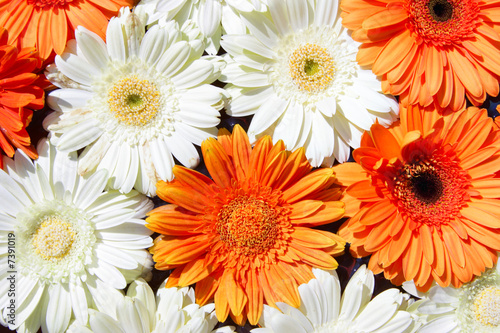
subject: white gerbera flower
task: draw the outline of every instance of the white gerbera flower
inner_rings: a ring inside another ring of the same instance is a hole
[[[283,332],[292,333],[355,333],[368,332],[387,333],[410,332],[413,327],[413,317],[405,310],[408,304],[409,295],[400,293],[397,289],[388,289],[381,293],[371,300],[375,281],[372,272],[363,264],[350,279],[344,293],[341,298],[340,283],[335,271],[328,272],[313,267],[313,272],[316,278],[298,287],[302,303],[298,309],[281,302],[275,303],[281,311],[264,304],[264,310],[259,323],[262,328],[252,330],[253,333],[279,333]]]
[[[377,120],[382,124],[387,125],[394,121],[399,106],[394,98],[381,93],[381,83],[371,71],[360,68],[355,59],[359,44],[353,41],[342,26],[338,6],[338,0],[268,0],[269,13],[241,13],[250,35],[224,35],[220,44],[231,56],[220,80],[230,83],[227,88],[233,98],[227,113],[233,116],[246,116],[254,114],[248,133],[251,140],[266,134],[272,135],[274,141],[283,140],[290,151],[305,145],[306,155],[313,166],[325,165],[331,167],[334,158],[341,162],[348,160],[350,147],[359,148],[361,136]]]
[[[147,25],[153,24],[165,16],[167,20],[175,20],[181,24],[188,20],[193,20],[199,27],[207,42],[206,51],[212,55],[216,54],[219,48],[221,35],[223,31],[228,32],[240,32],[244,33],[245,28],[238,16],[239,12],[249,12],[254,10],[263,11],[267,9],[266,5],[267,0],[194,0],[142,0],[134,9],[135,12],[145,14],[147,18]]]
[[[99,171],[86,179],[77,175],[77,154],[58,152],[45,138],[38,146],[39,158],[34,164],[21,150],[17,151],[14,160],[4,159],[6,171],[0,170],[0,280],[0,305],[2,321],[9,323],[9,328],[35,333],[41,326],[43,332],[64,332],[72,317],[83,324],[87,322],[88,308],[102,308],[111,294],[133,280],[150,272],[153,263],[149,253],[145,249],[152,245],[151,232],[145,227],[144,216],[154,206],[149,199],[135,191],[125,194],[115,191],[102,192],[108,180],[106,170]],[[8,266],[7,238],[13,239],[14,264]],[[9,284],[4,282],[11,274],[15,275],[14,295],[8,293]],[[7,307],[14,296],[16,305],[15,319],[10,317]]]
[[[201,307],[195,303],[194,289],[188,287],[180,288],[164,288],[160,286],[157,292],[156,299],[150,286],[143,279],[138,279],[131,284],[127,291],[127,296],[123,296],[114,306],[100,311],[90,310],[89,322],[87,327],[76,322],[71,325],[67,333],[102,332],[147,333],[182,332],[205,333],[227,333],[234,332],[234,328],[229,326],[223,327],[213,330],[218,322],[214,311],[215,307],[213,303]]]
[[[408,292],[417,297],[421,298],[418,306],[414,311],[423,319],[424,325],[416,332],[425,332],[432,333],[436,332],[445,333],[471,332],[480,333],[500,332],[500,270],[498,264],[496,267],[492,268],[470,282],[459,288],[449,287],[444,288],[436,284],[425,293],[417,291],[413,281],[408,281],[403,284],[403,288]]]
[[[65,53],[55,59],[56,70],[52,69],[47,74],[50,81],[64,88],[52,92],[47,99],[48,105],[56,111],[43,123],[52,134],[51,140],[60,150],[75,151],[86,147],[79,159],[79,172],[83,175],[102,169],[108,170],[110,174],[110,186],[127,194],[133,187],[142,193],[154,196],[156,183],[159,179],[166,181],[173,179],[172,169],[175,158],[186,167],[195,167],[199,162],[199,155],[193,144],[200,145],[203,140],[217,133],[216,125],[220,122],[218,110],[223,106],[224,90],[210,85],[220,74],[221,60],[216,57],[201,57],[204,48],[198,31],[187,22],[181,30],[175,22],[161,22],[145,32],[145,26],[135,14],[131,14],[129,8],[121,8],[120,17],[111,19],[108,27],[106,44],[95,34],[82,27],[75,30],[76,42],[70,43]]]

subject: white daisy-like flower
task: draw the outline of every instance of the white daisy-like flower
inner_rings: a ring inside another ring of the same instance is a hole
[[[230,32],[233,33],[245,33],[245,28],[238,17],[239,12],[264,11],[267,9],[267,0],[159,0],[142,0],[134,9],[134,11],[146,15],[147,19],[147,25],[153,24],[165,16],[167,20],[175,20],[181,24],[188,20],[193,20],[199,27],[207,42],[206,49],[207,53],[214,55],[219,51],[221,34]]]
[[[195,297],[193,288],[164,288],[160,286],[155,296],[150,286],[142,279],[138,279],[131,284],[127,291],[127,295],[122,297],[115,305],[101,311],[89,310],[89,324],[85,326],[75,322],[69,328],[68,333],[109,332],[138,333],[173,333],[177,332],[210,333],[227,333],[234,332],[234,327],[228,326],[213,329],[218,323],[214,310],[215,307],[213,303],[201,307],[195,303]]]
[[[252,330],[253,333],[279,333],[283,332],[292,333],[355,333],[368,332],[387,333],[410,332],[413,328],[413,317],[405,310],[409,302],[409,295],[403,294],[394,288],[386,290],[372,299],[375,280],[372,272],[362,265],[350,279],[342,296],[339,279],[335,271],[324,271],[313,267],[313,273],[316,278],[298,287],[302,305],[297,309],[281,302],[276,303],[279,310],[264,304],[263,313],[259,321],[260,328]]]
[[[110,186],[127,194],[134,186],[139,192],[155,196],[155,185],[158,180],[171,181],[174,158],[190,169],[199,163],[199,155],[193,144],[200,145],[203,140],[217,134],[216,125],[220,122],[219,111],[223,106],[224,90],[209,84],[218,78],[223,62],[219,57],[202,57],[204,47],[198,30],[188,21],[181,29],[176,22],[161,21],[145,33],[145,27],[141,20],[127,8],[122,8],[120,15],[110,21],[107,32],[107,44],[95,34],[82,27],[75,30],[76,41],[70,42],[66,51],[55,59],[56,71],[53,67],[46,73],[50,81],[63,88],[53,91],[47,98],[48,105],[56,111],[45,119],[44,125],[52,134],[51,140],[60,150],[73,151],[85,148],[79,159],[79,173],[85,175],[103,169],[110,172]]]
[[[430,333],[438,332],[443,333],[455,333],[462,332],[487,333],[500,332],[500,270],[498,264],[493,268],[488,270],[480,276],[459,288],[449,287],[444,288],[436,284],[429,289],[426,293],[419,292],[412,281],[405,282],[402,287],[408,292],[417,297],[421,298],[415,312],[421,317],[424,324],[417,332]]]
[[[274,141],[283,140],[289,150],[304,146],[309,160],[314,167],[321,165],[332,166],[334,158],[341,162],[348,160],[350,147],[359,148],[361,135],[377,120],[384,125],[392,123],[398,111],[398,104],[394,98],[381,93],[381,83],[371,71],[360,68],[355,59],[359,44],[352,40],[341,24],[337,0],[268,0],[269,13],[242,13],[241,16],[250,34],[244,35],[227,35],[222,37],[221,45],[229,54],[227,65],[220,80],[230,83],[226,88],[233,97],[227,113],[236,117],[254,115],[248,133],[252,141],[266,134],[272,135]]]
[[[151,232],[145,227],[144,216],[153,206],[151,200],[135,191],[125,194],[115,190],[103,192],[108,179],[105,169],[85,178],[77,174],[77,154],[57,151],[45,138],[38,146],[39,159],[34,163],[21,151],[17,151],[13,160],[4,158],[5,171],[0,170],[0,277],[0,306],[2,322],[9,324],[9,328],[24,332],[35,332],[41,327],[43,332],[64,332],[72,318],[86,324],[89,308],[101,308],[117,289],[122,289],[134,279],[149,274],[153,263],[150,255],[146,249],[152,245]],[[14,294],[9,292],[9,283],[4,283],[11,274],[15,276]],[[8,306],[15,296],[15,318],[10,317]],[[14,259],[8,256],[14,250]]]

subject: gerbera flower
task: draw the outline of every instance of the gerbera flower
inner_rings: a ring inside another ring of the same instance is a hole
[[[67,41],[74,38],[74,32],[77,26],[83,26],[104,38],[108,21],[112,17],[116,15],[121,7],[134,5],[135,0],[102,0],[98,1],[80,0],[76,1],[72,0],[0,0],[0,25],[6,28],[10,32],[9,43],[16,45],[20,48],[29,47],[35,47],[39,50],[41,58],[46,59],[50,57],[52,53],[62,54],[66,45]]]
[[[25,128],[30,123],[32,115],[32,109],[41,109],[44,104],[44,92],[42,88],[37,85],[39,76],[31,72],[36,70],[40,63],[36,50],[32,48],[27,48],[19,50],[14,46],[8,44],[8,31],[0,26],[0,148],[7,156],[12,157],[14,154],[14,147],[21,149],[32,158],[37,158],[37,152],[31,144],[30,138]],[[0,168],[3,168],[3,162],[0,155]]]
[[[102,192],[108,180],[104,169],[87,178],[77,176],[77,153],[66,154],[58,151],[44,139],[38,146],[39,158],[34,164],[22,151],[17,150],[14,160],[4,159],[6,171],[0,170],[0,222],[0,236],[3,241],[0,248],[1,280],[6,281],[13,273],[16,286],[16,310],[14,322],[9,322],[9,328],[35,333],[41,327],[43,332],[64,332],[72,317],[84,325],[87,321],[88,308],[95,308],[115,289],[122,289],[133,280],[148,273],[152,266],[151,255],[144,249],[152,245],[151,233],[144,225],[144,213],[153,207],[152,201],[135,191],[125,194],[115,191]],[[13,296],[7,293],[11,284],[3,282],[0,286],[0,307],[4,322],[10,320],[8,306]],[[7,238],[14,241],[15,260],[8,261]]]
[[[404,294],[393,288],[384,291],[371,300],[375,283],[374,274],[363,265],[355,273],[349,281],[342,296],[339,278],[334,271],[327,272],[319,269],[313,269],[315,279],[299,286],[301,301],[300,309],[296,309],[287,304],[279,302],[276,304],[281,311],[265,305],[259,324],[262,328],[251,330],[255,333],[311,333],[374,332],[381,333],[410,332],[413,327],[413,320],[411,315],[405,311],[408,304],[409,294]]]
[[[326,0],[299,0],[293,1],[271,0],[269,4],[269,13],[241,13],[250,34],[224,36],[221,43],[230,56],[221,80],[231,83],[226,87],[233,97],[228,109],[228,114],[239,117],[255,114],[248,131],[251,142],[264,135],[271,135],[274,142],[282,139],[289,150],[304,146],[307,158],[314,167],[323,165],[332,166],[335,157],[339,162],[347,161],[351,146],[357,148],[362,134],[377,118],[380,124],[388,125],[393,121],[399,107],[393,98],[379,93],[382,85],[371,71],[360,68],[355,60],[358,44],[351,39],[341,24],[338,12],[338,1]]]
[[[488,270],[479,277],[459,288],[448,287],[444,288],[438,285],[433,285],[426,294],[416,290],[412,281],[403,283],[403,286],[406,291],[421,299],[420,303],[415,312],[425,319],[425,324],[417,331],[422,333],[427,332],[454,333],[465,332],[497,332],[500,327],[500,270],[497,264],[495,268]]]
[[[353,31],[352,38],[363,43],[357,56],[358,63],[363,66],[370,66],[375,74],[383,78],[383,92],[400,95],[400,101],[403,105],[418,104],[425,106],[433,104],[442,108],[448,107],[455,111],[465,107],[465,94],[474,105],[480,105],[485,99],[487,94],[497,96],[499,92],[498,76],[500,75],[500,51],[497,45],[500,40],[500,20],[496,14],[498,10],[494,0],[406,0],[398,1],[344,0],[342,4],[342,24]]]
[[[142,279],[137,279],[127,288],[127,295],[119,297],[115,304],[101,311],[89,309],[89,322],[86,327],[76,322],[72,324],[67,332],[97,332],[149,333],[178,332],[213,333],[227,333],[234,332],[234,327],[228,326],[214,329],[218,321],[215,315],[213,302],[202,307],[195,303],[195,297],[193,288],[159,288],[155,296],[150,286]]]
[[[408,280],[414,280],[418,290],[426,291],[434,280],[443,287],[451,285],[459,287],[493,266],[497,259],[496,251],[500,250],[500,179],[496,176],[500,155],[500,131],[485,111],[474,107],[441,117],[436,111],[426,112],[417,107],[410,107],[407,112],[401,112],[401,122],[388,129],[376,124],[362,137],[361,147],[352,153],[357,163],[348,163],[333,167],[341,182],[348,186],[346,192],[346,209],[351,218],[341,228],[339,232],[350,244],[353,255],[360,257],[370,254],[369,268],[377,274],[383,271],[386,278],[399,285]]]
[[[199,155],[192,143],[200,145],[204,139],[217,133],[215,126],[220,122],[218,110],[223,106],[223,89],[210,85],[220,74],[218,57],[202,58],[203,45],[199,38],[199,31],[186,24],[181,30],[175,22],[161,22],[145,32],[145,25],[125,7],[118,18],[111,19],[108,29],[107,46],[98,36],[80,26],[76,32],[76,43],[70,43],[67,52],[55,59],[56,70],[47,76],[55,84],[64,88],[52,92],[47,99],[49,106],[57,111],[45,119],[44,125],[53,134],[51,140],[60,150],[75,151],[86,147],[79,159],[79,171],[83,176],[102,169],[110,171],[110,185],[126,194],[134,187],[143,194],[155,195],[155,183],[159,180],[171,180],[174,157],[186,167],[195,167],[199,161]]]
[[[174,20],[182,24],[187,20],[193,20],[197,24],[206,40],[206,50],[209,54],[214,55],[218,52],[220,45],[220,40],[223,30],[228,31],[244,30],[245,29],[238,17],[239,11],[249,12],[254,10],[261,11],[266,10],[266,0],[229,0],[225,1],[215,0],[201,0],[197,1],[187,0],[142,0],[134,9],[135,13],[145,14],[147,17],[147,25],[154,24],[161,18],[166,17],[167,20]]]
[[[261,314],[264,300],[273,307],[278,302],[285,302],[297,308],[300,304],[297,286],[314,278],[310,266],[334,270],[338,265],[332,255],[343,253],[345,241],[333,233],[308,228],[338,220],[344,213],[343,203],[337,200],[340,192],[332,169],[312,170],[301,148],[292,153],[285,151],[284,144],[280,141],[273,146],[269,135],[260,139],[252,150],[245,132],[238,124],[230,135],[226,130],[220,130],[218,140],[210,138],[203,142],[202,149],[205,164],[213,180],[195,171],[178,166],[174,166],[175,179],[169,183],[161,182],[157,184],[159,197],[173,204],[158,207],[147,215],[148,228],[160,234],[151,250],[158,270],[173,269],[166,286],[187,286],[196,282],[195,296],[198,304],[203,305],[214,297],[217,318],[223,323],[229,314],[237,324],[243,324],[247,318],[251,324],[256,324]]]

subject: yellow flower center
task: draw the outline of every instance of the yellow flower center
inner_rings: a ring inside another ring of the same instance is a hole
[[[476,297],[474,301],[473,308],[474,314],[477,321],[486,326],[494,327],[498,327],[500,324],[500,288],[496,287],[487,287],[482,290]]]
[[[227,204],[223,206],[219,213],[216,228],[221,240],[238,253],[247,255],[261,253],[272,247],[275,243],[280,232],[279,220],[281,213],[278,207],[272,207],[267,203],[262,200],[244,195],[240,195]]]
[[[74,240],[75,234],[70,224],[62,221],[56,217],[47,217],[40,225],[32,237],[32,243],[35,248],[35,252],[45,259],[49,260],[52,259],[61,259],[67,255],[71,249]]]
[[[135,76],[123,78],[116,82],[110,90],[108,94],[109,95],[108,102],[109,108],[112,113],[121,123],[133,126],[140,126],[148,124],[154,118],[158,112],[160,107],[160,93],[156,86],[147,80],[142,80]]]
[[[323,90],[329,86],[334,77],[335,71],[334,62],[332,57],[327,50],[315,44],[311,44],[307,43],[294,51],[289,59],[289,64],[290,74],[293,80],[299,87],[299,88],[309,92],[314,92]]]

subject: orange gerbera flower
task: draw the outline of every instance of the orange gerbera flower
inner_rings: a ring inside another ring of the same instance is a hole
[[[6,29],[0,27],[0,148],[7,156],[12,157],[14,154],[14,146],[21,149],[32,158],[38,157],[25,128],[30,122],[32,115],[32,109],[41,109],[44,104],[44,92],[42,88],[36,85],[40,80],[38,75],[32,73],[40,64],[40,60],[37,56],[36,50],[32,48],[23,49],[19,51],[16,47],[8,44],[8,33]],[[0,168],[3,168],[3,163],[0,155]]]
[[[455,111],[465,107],[465,94],[474,105],[479,105],[486,99],[486,94],[497,96],[499,92],[498,80],[500,73],[500,8],[496,0],[344,0],[341,5],[343,25],[353,30],[352,38],[363,43],[356,58],[361,66],[371,66],[374,73],[381,76],[384,93],[400,95],[400,100],[403,105],[418,104],[425,106],[433,104],[442,108],[448,107]]]
[[[104,40],[108,21],[112,17],[116,15],[121,7],[134,5],[135,0],[12,0],[0,0],[0,26],[4,26],[10,33],[9,44],[16,44],[19,48],[30,47],[36,47],[39,51],[41,58],[48,59],[54,51],[58,54],[62,53],[68,40],[74,39],[74,30],[80,25],[96,33]]]
[[[484,109],[480,111],[474,107],[441,117],[435,112],[426,112],[415,106],[401,112],[401,122],[388,129],[378,124],[372,125],[370,134],[364,133],[361,146],[352,153],[357,163],[348,163],[333,167],[339,178],[346,186],[346,210],[352,217],[341,228],[339,234],[351,243],[351,252],[360,258],[372,254],[368,267],[376,273],[384,272],[385,277],[397,285],[413,279],[419,290],[426,291],[434,280],[443,287],[450,285],[459,287],[495,264],[500,245],[500,179],[496,176],[500,163],[500,131]]]
[[[273,307],[276,302],[284,302],[296,307],[300,305],[298,286],[314,278],[310,267],[317,267],[330,270],[339,266],[332,256],[343,253],[345,241],[333,233],[308,228],[337,221],[344,215],[344,204],[338,200],[342,191],[331,168],[312,171],[302,148],[292,153],[286,151],[282,140],[273,145],[269,135],[259,139],[252,150],[247,136],[240,126],[236,126],[231,136],[227,130],[219,130],[218,141],[212,138],[205,140],[201,146],[206,166],[213,180],[195,171],[176,165],[173,170],[176,179],[168,183],[160,181],[157,185],[157,193],[163,200],[173,203],[155,209],[148,214],[147,227],[160,234],[151,250],[158,270],[175,269],[170,276],[166,286],[187,286],[196,282],[195,292],[197,303],[203,305],[214,296],[217,319],[224,322],[229,314],[240,326],[248,319],[251,324],[256,324],[261,314],[264,300]]]

